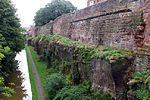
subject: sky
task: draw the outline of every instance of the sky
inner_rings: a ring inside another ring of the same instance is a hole
[[[20,19],[22,27],[30,27],[28,26],[33,25],[34,21],[33,20],[36,13],[39,9],[44,7],[46,4],[51,2],[51,0],[12,0],[12,1],[15,6],[16,9],[17,7],[17,14]],[[79,9],[85,8],[87,4],[86,1],[87,0],[67,0],[69,1],[76,7]]]

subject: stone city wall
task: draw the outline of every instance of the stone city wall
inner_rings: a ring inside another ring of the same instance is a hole
[[[124,63],[111,64],[107,62],[99,60],[92,61],[92,68],[86,71],[83,63],[79,64],[79,71],[81,75],[81,78],[85,79],[87,77],[92,80],[92,88],[98,89],[102,89],[105,91],[111,91],[116,100],[125,100],[125,95],[121,95],[126,92],[127,82],[127,68],[132,66],[135,71],[145,71],[150,70],[150,51],[144,51],[146,48],[147,50],[150,43],[150,0],[108,0],[108,1],[91,6],[73,13],[66,14],[57,18],[52,22],[40,27],[36,27],[34,32],[36,35],[41,34],[59,34],[70,38],[73,40],[79,41],[87,43],[110,46],[120,48],[134,50],[136,54],[134,59],[128,60]],[[44,49],[44,45],[39,45],[39,48]],[[73,50],[65,50],[70,54]],[[64,52],[60,52],[56,54],[65,54]],[[115,69],[120,68],[120,66],[124,66],[120,69],[117,70]],[[63,57],[62,55],[57,58]],[[136,52],[140,49],[140,52]],[[50,47],[49,45],[45,47]],[[90,74],[91,76],[86,76]],[[68,56],[64,56],[65,58]],[[100,80],[104,80],[103,82]],[[59,49],[62,50],[64,49]]]
[[[40,27],[36,27],[34,33],[39,34],[58,34],[71,38],[72,40],[79,41],[87,43],[94,43],[94,44],[110,46],[119,48],[135,50],[138,50],[138,48],[144,48],[144,49],[148,47],[150,43],[150,1],[148,0],[108,0],[105,2],[103,2],[72,13],[66,14],[59,17],[52,22],[52,21],[45,25]],[[143,53],[144,54],[137,55],[141,58],[140,60],[138,56],[136,61],[134,62],[140,62],[140,64],[136,66],[140,66],[144,65],[150,66],[150,56]],[[146,54],[150,54],[149,52]]]
[[[149,7],[147,1],[141,0],[135,0],[137,1],[131,0],[124,0],[119,2],[114,0],[108,0],[108,1],[88,7],[84,9],[71,13],[61,16],[54,20],[53,22],[51,21],[47,24],[41,27],[36,27],[37,34],[48,34],[52,33],[56,34],[60,34],[70,38],[74,40],[88,43],[92,43],[97,44],[111,46],[119,48],[125,48],[134,50],[138,47],[143,47],[144,43],[147,44],[149,43],[149,32],[150,28],[149,27],[150,22],[149,24],[150,18],[149,20],[150,15],[148,11],[149,11]],[[140,31],[144,31],[139,33],[138,31],[140,27],[145,27]],[[146,26],[141,25],[142,23],[142,18],[145,22]]]

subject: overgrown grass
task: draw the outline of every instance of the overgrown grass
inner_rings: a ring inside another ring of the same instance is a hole
[[[29,73],[31,85],[32,93],[32,99],[35,100],[40,100],[38,94],[36,87],[36,82],[35,84],[34,76],[32,71],[32,67],[28,53],[29,52],[27,48],[27,46],[26,47],[25,46],[26,52],[28,64]]]
[[[46,77],[47,73],[46,75],[47,70],[46,72],[46,66],[47,66],[45,61],[41,61],[39,58],[39,57],[35,51],[34,51],[33,47],[29,46],[29,48],[31,52],[31,54],[37,69],[39,75],[42,83],[42,87],[43,86],[46,98],[46,100],[48,100],[48,94],[45,88],[46,86],[45,87],[46,83]]]

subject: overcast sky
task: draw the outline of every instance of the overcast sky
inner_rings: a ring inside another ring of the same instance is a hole
[[[12,0],[13,4],[15,4],[15,6],[17,9],[17,13],[19,18],[20,18],[22,26],[24,27],[28,27],[34,23],[33,21],[35,14],[37,11],[38,10],[46,5],[46,4],[51,2],[51,0]],[[79,9],[85,8],[87,4],[86,5],[86,0],[67,0],[69,1],[75,6]]]

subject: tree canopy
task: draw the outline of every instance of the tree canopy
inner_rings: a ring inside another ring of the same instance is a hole
[[[62,15],[68,13],[75,11],[77,8],[73,6],[73,4],[71,2],[63,0],[52,0],[52,2],[48,4],[43,8],[42,8],[39,10],[38,10],[34,19],[35,23],[36,26],[40,26],[45,24],[49,22],[51,20],[53,20],[57,18],[57,17]]]
[[[10,96],[13,91],[11,88],[5,86],[4,76],[8,76],[10,72],[12,72],[14,70],[17,63],[15,60],[16,53],[22,51],[20,50],[24,48],[24,39],[22,33],[21,35],[21,30],[19,20],[16,15],[16,10],[10,0],[0,0],[0,94],[3,94],[7,96]]]

